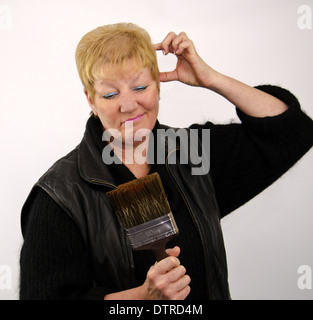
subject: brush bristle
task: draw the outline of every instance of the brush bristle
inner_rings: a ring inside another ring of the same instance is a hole
[[[144,177],[121,185],[116,189],[107,193],[110,202],[120,221],[125,229],[128,229],[167,214],[171,211],[160,177],[158,173],[154,173]]]

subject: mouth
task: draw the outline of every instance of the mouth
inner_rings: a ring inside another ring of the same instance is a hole
[[[125,122],[126,123],[130,122],[134,122],[139,120],[146,114],[141,114],[137,116],[136,117],[127,119]]]

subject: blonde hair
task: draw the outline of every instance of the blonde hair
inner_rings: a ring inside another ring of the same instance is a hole
[[[129,64],[130,60],[134,61],[138,69],[147,67],[150,69],[152,78],[156,81],[159,89],[159,72],[156,53],[149,35],[145,30],[134,24],[130,23],[116,23],[118,24],[107,25],[99,27],[91,31],[84,35],[78,44],[75,55],[78,72],[81,80],[85,89],[93,99],[95,93],[94,82],[98,79],[104,79],[112,75],[116,77],[123,73],[124,68]]]

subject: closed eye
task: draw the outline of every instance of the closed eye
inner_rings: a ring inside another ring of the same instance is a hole
[[[115,97],[115,96],[119,94],[116,92],[112,92],[114,93],[110,93],[103,96],[105,99],[111,99]]]
[[[147,89],[147,86],[139,86],[132,89],[132,91],[134,91],[138,92],[143,91]]]

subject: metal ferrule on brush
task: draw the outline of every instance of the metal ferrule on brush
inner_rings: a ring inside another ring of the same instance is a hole
[[[127,235],[133,249],[142,248],[160,240],[166,239],[177,234],[178,234],[178,229],[173,216],[172,211],[170,213],[154,219],[142,224],[133,227],[126,230]]]

